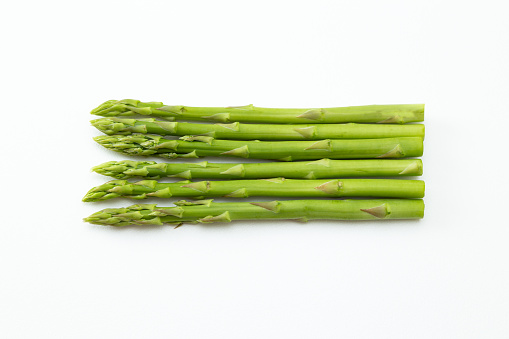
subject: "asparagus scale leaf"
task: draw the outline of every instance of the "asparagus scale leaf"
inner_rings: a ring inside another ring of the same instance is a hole
[[[287,219],[305,221],[318,219],[327,220],[374,220],[397,219],[419,219],[423,217],[424,211],[424,202],[420,199],[376,199],[372,200],[295,200],[260,202],[246,202],[216,203],[211,200],[192,202],[180,201],[173,207],[160,207],[154,204],[143,204],[122,208],[109,208],[95,213],[83,220],[93,224],[114,226],[179,224],[186,223],[203,223],[226,222],[242,220]]]
[[[108,117],[141,115],[164,118],[171,121],[178,120],[192,120],[224,123],[235,122],[262,123],[303,124],[322,124],[355,122],[362,123],[398,123],[419,122],[424,120],[424,104],[354,106],[329,108],[266,108],[256,107],[252,105],[224,107],[205,107],[171,106],[158,102],[143,102],[131,99],[124,100],[108,100],[93,110],[92,114]]]
[[[204,136],[182,137],[183,140],[173,140],[165,139],[159,136],[141,134],[125,135],[98,136],[93,139],[106,148],[128,155],[155,155],[167,158],[194,158],[206,156],[222,156],[290,161],[301,160],[316,160],[324,158],[337,159],[356,159],[418,157],[422,155],[423,149],[423,138],[415,137],[387,138],[379,139],[327,139],[315,141],[258,141],[222,140]]]
[[[376,176],[380,177],[395,176],[422,176],[423,168],[422,161],[418,159],[387,159],[365,160],[339,160],[321,159],[314,161],[280,162],[262,163],[210,163],[206,161],[195,163],[159,163],[152,161],[134,161],[130,160],[106,162],[93,168],[96,173],[120,179],[125,179],[133,177],[143,177],[149,179],[156,179],[164,177],[174,177],[186,179],[253,179],[277,177],[284,177],[294,179],[311,179],[357,177],[371,177]]]
[[[216,197],[245,198],[253,196],[292,197],[376,197],[399,198],[422,198],[424,194],[424,182],[419,180],[375,179],[352,179],[296,180],[281,178],[274,178],[270,179],[214,181],[201,181],[195,182],[187,181],[175,183],[161,183],[155,180],[144,180],[133,183],[123,180],[114,180],[93,188],[89,191],[82,200],[86,202],[100,201],[120,197],[136,199],[143,199],[153,197],[163,198],[178,197],[198,197],[202,199],[206,197]]]
[[[162,135],[173,135],[177,136],[198,135],[213,137],[219,139],[254,140],[309,140],[332,139],[362,139],[404,137],[424,137],[424,125],[420,124],[397,125],[391,124],[357,124],[353,123],[343,124],[318,124],[286,125],[264,124],[243,124],[236,122],[227,124],[223,123],[206,124],[160,121],[152,118],[144,119],[129,119],[114,117],[91,120],[92,125],[104,133],[110,135],[114,134],[127,135],[135,133],[146,133]]]

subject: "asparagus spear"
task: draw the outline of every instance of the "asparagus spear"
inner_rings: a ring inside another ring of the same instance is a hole
[[[376,179],[295,180],[282,178],[274,178],[270,179],[246,180],[214,181],[200,181],[196,182],[186,181],[175,183],[160,183],[155,180],[145,180],[134,183],[123,180],[114,180],[93,188],[89,191],[82,200],[86,202],[100,201],[120,197],[136,199],[143,199],[153,197],[163,198],[178,197],[198,197],[202,199],[206,197],[221,197],[244,198],[252,196],[297,197],[375,197],[398,198],[422,198],[424,194],[424,181],[416,180]]]
[[[242,124],[237,122],[229,124],[202,124],[179,122],[167,122],[154,119],[125,119],[113,117],[91,120],[92,125],[104,133],[110,135],[115,134],[128,135],[134,133],[149,133],[161,135],[176,135],[180,136],[191,135],[205,135],[220,139],[253,140],[317,140],[330,138],[335,139],[361,139],[403,137],[424,137],[424,125],[420,124],[397,125],[385,124],[381,125],[373,124],[357,124],[351,123],[347,124],[287,125],[263,124]]]
[[[209,200],[191,203],[184,201],[177,203],[175,207],[161,207],[146,204],[136,205],[125,208],[109,208],[95,213],[83,220],[93,224],[116,226],[139,225],[152,225],[194,223],[228,222],[236,220],[290,219],[304,221],[318,219],[341,220],[369,220],[392,219],[421,219],[424,214],[424,202],[420,199],[377,199],[375,200],[296,200],[260,202],[215,203]]]
[[[160,102],[141,102],[137,100],[127,99],[121,101],[111,100],[105,102],[91,112],[92,114],[109,117],[120,116],[147,115],[164,118],[168,120],[191,120],[219,122],[280,123],[304,124],[309,123],[346,123],[350,122],[371,123],[403,123],[424,121],[424,104],[354,106],[330,108],[262,108],[251,105],[227,107],[205,107],[167,106]]]
[[[137,176],[153,179],[164,177],[175,177],[187,179],[253,179],[277,177],[283,177],[297,179],[312,179],[348,177],[395,176],[422,176],[422,160],[416,159],[339,160],[321,159],[316,161],[304,162],[241,163],[210,163],[206,161],[198,163],[157,163],[153,161],[134,161],[128,160],[107,162],[92,168],[97,173],[119,179],[124,179]]]
[[[175,158],[179,157],[194,158],[205,156],[228,156],[248,158],[267,159],[286,161],[303,160],[312,160],[325,158],[338,159],[383,158],[417,157],[422,155],[423,149],[423,139],[416,137],[388,138],[380,139],[342,139],[331,140],[327,139],[316,141],[255,141],[219,140],[206,136],[180,137],[184,140],[170,140],[157,136],[137,134],[125,136],[120,135],[100,136],[93,138],[101,145],[115,151],[130,155],[155,155],[167,158]]]

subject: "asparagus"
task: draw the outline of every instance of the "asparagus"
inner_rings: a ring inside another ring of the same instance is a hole
[[[339,220],[370,220],[393,219],[418,219],[423,218],[424,210],[424,202],[420,199],[377,199],[373,200],[296,200],[260,202],[215,203],[211,200],[192,202],[183,201],[176,203],[174,207],[162,207],[146,204],[135,205],[125,208],[109,208],[95,213],[83,220],[93,224],[116,226],[139,225],[151,225],[195,223],[229,222],[237,220],[289,219],[303,221],[318,219]]]
[[[127,99],[121,101],[111,100],[105,102],[93,110],[92,114],[109,117],[120,116],[146,115],[164,118],[171,121],[178,120],[191,120],[219,122],[280,123],[304,124],[309,122],[316,123],[346,123],[350,122],[369,123],[403,123],[424,121],[424,104],[354,106],[330,108],[262,108],[251,105],[226,107],[203,107],[169,106],[159,102],[141,102],[137,100]]]
[[[198,163],[157,163],[153,161],[134,161],[128,160],[107,162],[92,168],[97,173],[119,179],[124,179],[138,176],[150,179],[156,179],[164,177],[176,177],[186,179],[253,179],[277,177],[283,177],[297,179],[312,179],[348,177],[397,176],[422,176],[422,161],[418,159],[387,159],[365,160],[339,160],[321,159],[316,161],[304,162],[242,163],[210,163],[206,161]]]
[[[351,123],[347,124],[287,125],[261,124],[243,124],[236,122],[228,124],[217,123],[213,124],[200,124],[192,123],[159,121],[155,119],[125,119],[113,117],[91,120],[92,125],[104,133],[110,135],[115,134],[128,135],[134,133],[149,133],[161,135],[175,135],[179,136],[192,135],[203,135],[221,139],[252,140],[316,140],[329,138],[334,139],[361,139],[403,137],[424,137],[424,125],[420,124],[396,125],[359,124]]]
[[[186,181],[175,183],[161,183],[155,180],[145,180],[134,183],[123,180],[113,180],[91,189],[82,200],[88,202],[101,201],[119,197],[135,199],[143,199],[153,197],[161,198],[180,197],[198,197],[202,199],[206,197],[217,197],[246,198],[252,196],[292,197],[375,197],[398,198],[422,198],[424,194],[424,182],[419,180],[375,179],[294,180],[282,178],[273,178],[269,179],[217,181],[200,181],[196,182]]]
[[[205,156],[225,156],[289,161],[300,160],[313,160],[325,158],[338,159],[386,158],[416,157],[421,156],[423,151],[423,139],[416,137],[388,138],[380,139],[339,139],[333,140],[327,139],[316,141],[255,141],[219,140],[205,136],[189,136],[181,137],[182,140],[170,140],[157,136],[137,134],[125,136],[120,135],[100,136],[94,138],[98,143],[105,147],[124,154],[133,155],[155,155],[167,158],[195,158]]]

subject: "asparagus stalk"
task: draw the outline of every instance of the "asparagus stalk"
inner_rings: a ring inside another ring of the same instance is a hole
[[[316,161],[304,162],[242,163],[210,163],[206,161],[198,163],[157,163],[153,161],[134,161],[128,160],[107,162],[92,168],[97,173],[119,179],[125,179],[138,176],[150,179],[156,179],[164,177],[176,177],[186,179],[253,179],[277,177],[283,177],[297,179],[313,179],[330,178],[386,176],[422,176],[423,165],[421,159],[397,159],[355,160],[339,160],[321,159]]]
[[[141,102],[137,100],[126,99],[121,101],[111,100],[105,102],[90,113],[106,117],[121,116],[146,115],[164,118],[171,121],[178,120],[191,120],[216,122],[281,123],[303,124],[310,123],[346,123],[350,122],[369,123],[403,123],[424,121],[424,104],[388,105],[378,105],[324,108],[262,108],[251,105],[227,107],[205,107],[169,106],[159,102]]]
[[[133,155],[155,155],[167,158],[175,158],[179,157],[194,158],[205,156],[225,156],[289,161],[302,160],[313,160],[325,158],[338,159],[388,158],[416,157],[421,156],[423,151],[423,139],[416,137],[388,138],[380,139],[339,139],[333,140],[327,139],[316,141],[254,141],[220,140],[204,136],[180,137],[184,140],[170,140],[157,136],[136,134],[125,136],[120,135],[100,136],[94,138],[98,143],[105,147],[124,154]]]
[[[161,183],[154,180],[145,180],[134,183],[123,180],[114,180],[93,188],[84,196],[83,201],[88,202],[101,201],[119,197],[135,199],[143,199],[153,197],[161,198],[180,197],[197,197],[201,199],[208,197],[219,197],[246,198],[252,196],[290,197],[375,197],[398,198],[422,198],[424,194],[424,181],[416,180],[375,179],[296,180],[281,178],[274,178],[270,179],[246,180],[216,181],[200,181],[196,182],[186,181],[175,183]]]
[[[183,201],[176,203],[176,207],[161,207],[146,204],[136,205],[125,208],[109,208],[95,213],[83,220],[93,224],[116,226],[139,225],[152,225],[194,223],[229,222],[237,220],[289,219],[303,221],[319,219],[338,220],[370,220],[393,219],[419,219],[424,217],[424,202],[420,199],[376,199],[374,200],[296,200],[260,202],[215,203],[209,200],[190,203]]]
[[[252,140],[303,140],[338,139],[365,139],[399,137],[424,137],[424,125],[420,124],[397,125],[385,124],[381,125],[373,124],[323,124],[311,125],[307,124],[299,125],[251,124],[243,124],[236,122],[229,124],[218,123],[214,124],[202,124],[179,122],[167,122],[154,119],[125,119],[113,117],[91,120],[92,125],[104,133],[109,135],[116,134],[127,135],[135,133],[148,133],[162,135],[175,135],[179,136],[192,135],[203,135],[221,139]]]

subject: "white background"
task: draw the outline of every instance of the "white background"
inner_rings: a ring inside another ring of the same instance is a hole
[[[509,22],[504,1],[55,1],[5,1],[1,3],[1,115],[2,119],[0,251],[0,337],[7,338],[509,338],[509,304],[508,143]],[[175,230],[171,227],[119,228],[86,225],[80,219],[102,208],[130,204],[129,200],[85,204],[80,201],[86,190],[108,179],[88,170],[101,162],[126,158],[96,145],[91,138],[99,133],[89,125],[90,110],[105,100],[126,98],[195,106],[255,105],[273,107],[317,107],[401,103],[426,103],[426,132],[424,166],[426,185],[426,214],[423,221],[375,222],[238,222],[220,226],[188,225]]]

